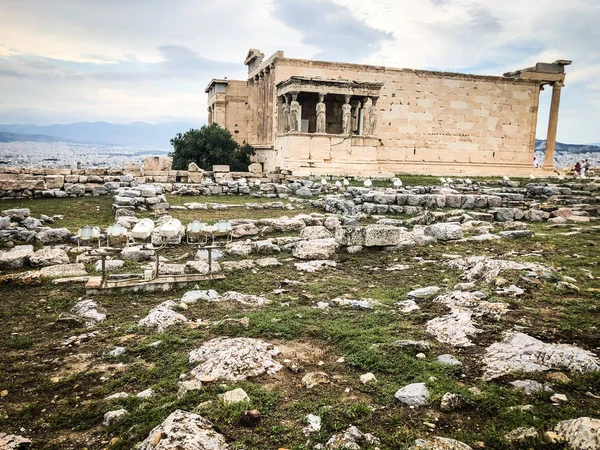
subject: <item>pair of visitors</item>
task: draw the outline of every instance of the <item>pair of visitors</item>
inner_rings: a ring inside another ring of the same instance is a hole
[[[589,169],[590,165],[588,159],[586,159],[576,163],[579,164],[579,171],[577,172],[577,164],[576,167],[576,172],[580,175],[581,178],[585,178],[585,174]]]

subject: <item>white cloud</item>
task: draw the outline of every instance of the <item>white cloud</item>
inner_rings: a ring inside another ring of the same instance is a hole
[[[589,124],[600,121],[597,80],[600,73],[600,2],[596,0],[485,0],[256,0],[171,0],[56,0],[49,2],[34,0],[3,0],[0,33],[0,121],[66,122],[76,120],[134,121],[164,118],[206,120],[206,100],[203,89],[211,77],[245,78],[245,68],[242,63],[249,47],[260,48],[266,55],[281,49],[290,57],[307,58],[323,55],[333,59],[392,66],[496,74],[558,59],[574,59],[574,65],[569,67],[561,112],[565,119],[559,126],[559,139],[576,142],[600,140],[597,129]],[[544,135],[543,100],[538,133]]]

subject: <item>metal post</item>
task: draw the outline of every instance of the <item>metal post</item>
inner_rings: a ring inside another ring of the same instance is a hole
[[[103,286],[105,284],[106,280],[106,266],[105,264],[107,255],[105,254],[104,253],[101,257],[101,269],[102,275],[101,286]]]

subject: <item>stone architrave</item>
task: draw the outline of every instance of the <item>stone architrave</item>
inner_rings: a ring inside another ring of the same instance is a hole
[[[350,100],[350,96],[346,94],[345,99],[345,103],[342,107],[342,134],[347,135],[351,135],[351,106],[349,102]]]
[[[290,106],[290,132],[298,132],[300,129],[300,105],[298,101],[297,102],[297,97],[298,93],[292,93],[292,100]]]
[[[316,106],[316,133],[326,133],[326,106],[324,102],[325,94],[319,94],[319,101]]]
[[[378,99],[376,97],[372,97],[372,102],[369,108],[369,112],[368,129],[366,134],[372,135],[376,135],[377,117],[377,109],[376,104]]]
[[[282,106],[283,116],[283,132],[287,134],[290,130],[290,108],[289,99],[287,95],[284,95],[284,102]]]

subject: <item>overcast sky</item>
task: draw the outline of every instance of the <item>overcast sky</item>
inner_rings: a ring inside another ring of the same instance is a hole
[[[414,68],[496,75],[533,65],[537,61],[552,62],[557,59],[572,59],[562,96],[558,134],[559,141],[574,143],[600,142],[600,0],[185,0],[2,0],[2,25],[0,29],[0,123],[33,123],[42,124],[100,120],[123,123],[140,120],[149,122],[184,121],[199,123],[206,122],[206,85],[213,76],[245,79],[244,57],[251,46],[268,55],[282,49],[286,56]],[[543,92],[537,137],[545,138],[550,88]]]

